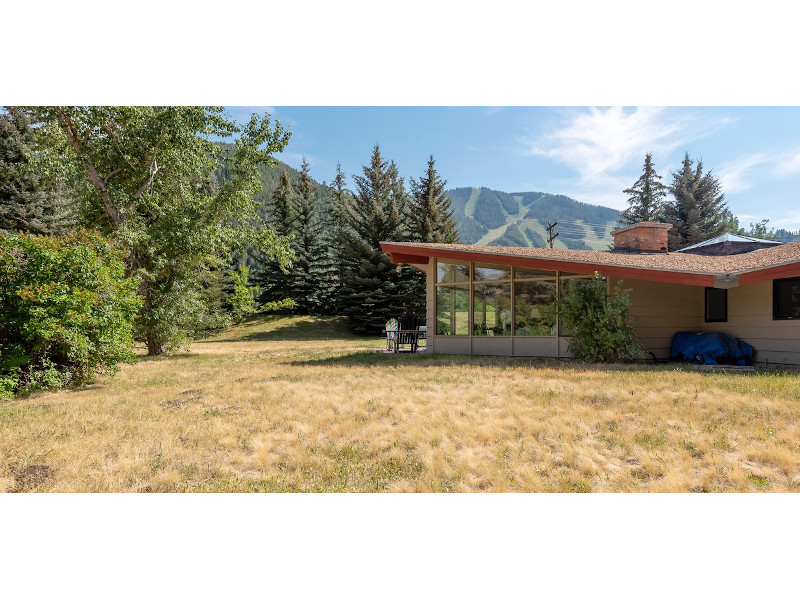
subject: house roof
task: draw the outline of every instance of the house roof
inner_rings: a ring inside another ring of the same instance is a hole
[[[381,246],[393,263],[427,264],[431,258],[473,261],[590,274],[596,271],[609,276],[713,287],[735,287],[778,278],[800,276],[800,242],[783,244],[743,254],[723,256],[707,256],[685,253],[650,253],[633,254],[591,250],[580,250],[452,244],[429,244],[406,242],[382,242]]]
[[[731,233],[724,233],[724,234],[702,242],[681,249],[676,252],[685,252],[717,244],[728,242],[767,245],[780,245],[783,243],[775,240],[769,240],[746,236],[743,236]]]

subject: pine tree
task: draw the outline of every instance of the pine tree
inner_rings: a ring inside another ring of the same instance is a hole
[[[391,263],[378,244],[382,241],[402,241],[407,239],[407,229],[403,217],[407,200],[402,179],[399,175],[395,163],[384,161],[376,144],[369,166],[363,166],[364,176],[354,176],[356,192],[353,197],[345,196],[341,199],[337,240],[341,287],[339,298],[339,313],[347,316],[354,330],[363,333],[380,331],[389,318],[397,317],[409,309],[419,311],[424,305],[424,297],[416,297],[408,268],[399,268]]]
[[[671,250],[677,250],[723,234],[728,226],[727,208],[719,181],[709,172],[704,174],[702,161],[698,162],[695,168],[687,151],[681,169],[673,174],[673,181],[669,188],[674,198],[673,202],[665,206],[665,221],[674,225],[669,234],[669,245]]]
[[[324,257],[326,249],[323,224],[318,214],[314,183],[309,174],[309,164],[303,156],[299,186],[293,198],[293,214],[292,231],[294,237],[292,246],[296,256],[292,273],[290,287],[291,297],[295,300],[297,312],[304,314],[317,314],[320,306],[321,298],[321,284],[324,268]]]
[[[253,273],[252,280],[259,288],[258,299],[260,303],[265,304],[280,302],[288,298],[294,299],[292,284],[294,276],[291,271],[284,271],[278,261],[270,258],[262,253],[258,253],[256,259],[257,266]],[[290,181],[288,174],[284,168],[281,174],[279,187],[275,189],[270,199],[266,224],[277,234],[281,236],[290,236],[293,232],[295,197],[295,193]],[[294,245],[293,240],[290,245]]]
[[[458,231],[451,207],[451,200],[445,193],[446,182],[440,178],[435,168],[435,162],[432,154],[429,158],[427,171],[418,182],[411,178],[411,193],[408,212],[410,225],[410,240],[426,243],[458,243],[459,239]]]
[[[642,221],[663,221],[665,199],[667,195],[667,187],[659,181],[662,177],[656,173],[652,160],[652,153],[647,153],[645,159],[644,172],[634,184],[622,192],[629,196],[628,201],[629,206],[621,215],[619,222],[623,225],[630,225]]]

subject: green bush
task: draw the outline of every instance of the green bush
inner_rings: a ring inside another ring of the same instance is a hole
[[[119,250],[108,240],[96,233],[80,231],[63,237],[54,237],[0,233],[0,397],[23,391],[56,387],[88,380],[98,373],[116,371],[118,362],[133,362],[136,358],[131,348],[133,319],[141,305],[135,281],[126,277],[124,264]]]
[[[634,332],[635,326],[628,318],[627,314],[629,306],[629,290],[622,289],[620,280],[610,296],[607,293],[605,278],[596,273],[592,279],[582,281],[581,285],[571,286],[559,303],[560,310],[565,327],[572,334],[568,347],[576,359],[594,362],[620,361],[646,358],[646,353],[636,339]]]

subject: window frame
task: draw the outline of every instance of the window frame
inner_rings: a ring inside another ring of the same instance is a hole
[[[786,315],[779,315],[779,302],[780,296],[778,287],[782,284],[790,282],[794,285],[800,285],[800,277],[793,277],[791,278],[782,278],[773,280],[773,320],[800,320],[800,316]],[[785,308],[791,309],[791,305]]]
[[[705,287],[704,304],[704,318],[706,323],[723,323],[728,322],[728,290],[724,288]],[[723,309],[724,316],[720,319],[714,319],[710,318],[709,302],[714,300],[710,297],[714,294],[718,294],[721,292],[724,299],[724,311]]]

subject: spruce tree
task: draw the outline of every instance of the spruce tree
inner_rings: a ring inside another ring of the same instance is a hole
[[[667,187],[659,181],[662,177],[656,173],[652,160],[652,153],[647,153],[645,159],[644,172],[630,188],[623,190],[628,196],[628,208],[622,212],[619,222],[623,225],[630,225],[642,221],[664,221],[664,205],[667,194]]]
[[[320,261],[321,276],[318,293],[318,313],[323,314],[338,314],[338,301],[341,288],[340,266],[338,258],[337,237],[342,225],[342,213],[345,202],[352,196],[346,188],[346,179],[341,167],[341,163],[337,163],[336,175],[330,187],[331,191],[331,200],[322,211],[323,226],[323,238]]]
[[[709,172],[703,174],[703,164],[700,160],[695,168],[687,151],[680,171],[673,173],[673,181],[669,188],[675,200],[665,206],[665,220],[674,226],[669,232],[669,246],[671,250],[677,250],[720,235],[725,232],[728,226],[728,212],[720,182]]]
[[[410,240],[426,243],[458,243],[459,239],[458,231],[451,207],[451,199],[445,194],[446,181],[441,179],[436,170],[433,154],[429,158],[427,171],[418,182],[411,178],[411,193],[408,205],[408,211],[410,228],[409,236]]]
[[[0,229],[12,232],[21,231],[27,233],[41,234],[49,232],[46,222],[46,198],[41,179],[33,165],[31,157],[35,143],[35,132],[31,126],[29,117],[21,107],[7,107],[7,113],[0,115]]]
[[[292,289],[293,275],[291,271],[285,271],[277,259],[272,259],[264,253],[258,253],[256,260],[257,265],[252,276],[253,281],[259,288],[258,297],[259,303],[266,304],[280,302],[288,298],[294,299],[294,290]],[[279,186],[275,189],[268,204],[268,211],[266,223],[278,236],[290,236],[294,230],[293,226],[295,215],[295,193],[285,168],[281,173]],[[294,247],[294,242],[290,240],[290,245]]]
[[[326,251],[323,224],[318,214],[314,182],[309,175],[309,164],[303,156],[299,186],[293,197],[293,212],[292,232],[294,236],[292,246],[296,256],[292,273],[290,286],[291,296],[296,305],[296,311],[305,314],[317,314],[320,308],[321,296],[321,284],[324,268],[324,256]]]
[[[355,332],[374,333],[380,331],[389,318],[398,317],[408,309],[419,311],[424,305],[424,297],[416,297],[409,267],[394,266],[380,247],[380,241],[405,241],[408,236],[404,217],[407,198],[402,180],[394,163],[383,159],[376,144],[369,166],[363,166],[363,176],[354,176],[356,191],[354,196],[344,196],[339,207],[339,226],[337,232],[337,242],[341,287],[339,298],[339,313],[347,317]]]

